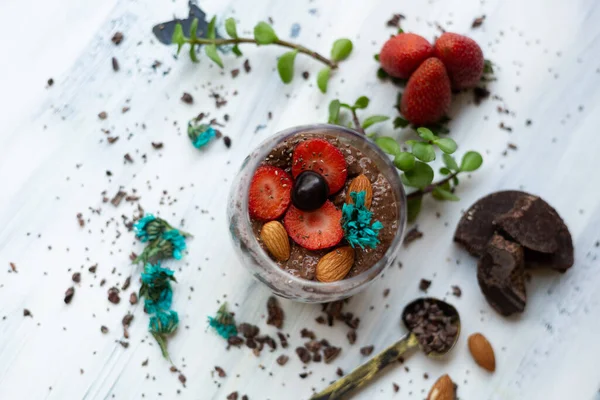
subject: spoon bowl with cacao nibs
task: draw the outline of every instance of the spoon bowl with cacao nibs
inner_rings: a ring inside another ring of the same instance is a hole
[[[405,193],[393,163],[370,138],[353,130],[333,125],[318,124],[291,128],[278,133],[265,141],[246,159],[232,186],[228,208],[230,228],[235,247],[243,265],[260,281],[264,283],[276,294],[289,299],[314,303],[334,301],[349,297],[366,288],[370,282],[394,262],[398,254],[407,219]]]
[[[459,314],[453,306],[443,301],[433,298],[419,298],[408,304],[404,309],[402,315],[402,321],[409,333],[369,361],[334,383],[323,391],[313,396],[310,400],[328,400],[341,399],[350,392],[365,385],[387,366],[398,361],[402,356],[412,349],[419,347],[428,357],[439,358],[449,353],[458,341],[461,326]]]

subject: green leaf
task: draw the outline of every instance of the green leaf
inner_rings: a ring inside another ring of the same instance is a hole
[[[338,99],[337,99],[330,101],[329,108],[329,116],[328,123],[333,124],[338,124],[339,118],[340,107],[340,103]]]
[[[225,22],[225,28],[228,35],[232,38],[237,39],[238,37],[237,31],[236,24],[235,20],[232,18],[228,18]]]
[[[189,55],[192,61],[195,63],[199,62],[198,57],[197,59],[196,49],[194,44],[191,44],[190,47],[189,51]]]
[[[432,192],[432,196],[437,199],[439,200],[454,201],[458,201],[461,199],[455,195],[451,192],[447,190],[440,187],[436,187]]]
[[[408,146],[413,146],[417,143],[419,142],[415,140],[408,140],[404,143]]]
[[[375,139],[375,143],[386,153],[391,155],[395,155],[400,154],[401,150],[400,146],[396,140],[391,137],[386,136],[382,136]]]
[[[345,108],[349,110],[352,110],[352,106],[348,105],[350,104],[344,103],[340,103],[340,106],[341,108]]]
[[[365,96],[361,96],[355,101],[354,108],[357,109],[364,109],[368,107],[369,103],[369,98]]]
[[[298,52],[297,49],[289,52],[284,53],[278,60],[277,64],[277,68],[280,76],[283,82],[287,84],[291,82],[293,78],[294,72],[294,64],[295,58]]]
[[[317,85],[319,89],[320,89],[322,93],[326,93],[328,85],[328,81],[330,76],[330,67],[325,67],[319,71],[317,77]]]
[[[419,161],[416,161],[414,168],[410,170],[403,173],[403,181],[406,185],[422,189],[429,185],[433,180],[434,176],[434,172],[432,168],[427,164]]]
[[[403,171],[408,171],[415,167],[415,158],[413,154],[406,152],[400,152],[395,156],[394,161],[394,165],[399,169]]]
[[[375,61],[379,62],[380,60],[380,56],[379,54],[375,54],[374,57]]]
[[[400,34],[404,33],[403,29],[402,28],[398,28],[398,32],[396,33]]]
[[[453,171],[458,171],[459,167],[455,159],[451,156],[447,154],[443,154],[442,157],[445,166],[449,169]]]
[[[409,125],[409,121],[401,117],[396,117],[394,120],[393,124],[395,129],[402,128],[404,128]]]
[[[429,141],[433,141],[437,138],[436,137],[430,129],[424,127],[420,127],[416,129],[418,134],[422,139]]]
[[[408,198],[407,203],[407,216],[408,222],[414,222],[418,216],[421,210],[422,200],[422,196],[420,196],[416,197]]]
[[[232,47],[232,52],[238,57],[242,56],[243,55],[237,44]]]
[[[194,18],[190,26],[190,39],[196,39],[197,37],[198,19],[196,18]]]
[[[349,39],[343,38],[335,41],[332,47],[331,52],[331,57],[333,61],[341,61],[346,59],[350,54],[352,52],[353,46],[352,42]]]
[[[223,68],[223,63],[217,51],[216,45],[212,44],[214,45],[209,45],[205,46],[205,52],[208,57],[218,65],[222,68]]]
[[[484,68],[483,73],[486,74],[492,74],[494,73],[493,64],[490,60],[486,59],[484,61]]]
[[[457,144],[456,143],[453,139],[447,138],[442,138],[434,141],[434,142],[440,149],[443,152],[447,154],[451,154],[455,152],[457,148]]]
[[[435,152],[433,146],[425,142],[416,142],[412,147],[412,153],[415,157],[424,162],[429,162],[434,161],[436,157]]]
[[[259,22],[254,29],[254,37],[258,44],[265,45],[275,42],[278,38],[275,32],[271,26],[265,22]]]
[[[366,129],[373,125],[377,123],[383,122],[388,120],[389,118],[388,116],[378,115],[374,115],[369,117],[364,120],[362,125],[363,129]]]
[[[471,172],[476,170],[483,164],[483,159],[481,155],[477,152],[473,151],[468,151],[462,158],[460,167],[460,171],[465,172]]]
[[[377,72],[377,76],[378,78],[383,80],[389,78],[389,75],[382,69],[384,68],[378,68]]]
[[[207,38],[210,39],[215,39],[216,37],[216,16],[214,16],[209,23],[207,30]]]
[[[172,37],[171,39],[172,43],[177,44],[178,48],[177,49],[177,54],[179,54],[185,42],[186,41],[183,33],[183,29],[182,25],[178,23],[175,26]]]
[[[441,167],[439,171],[440,173],[440,174],[444,175],[448,175],[452,173],[452,171],[446,167]]]

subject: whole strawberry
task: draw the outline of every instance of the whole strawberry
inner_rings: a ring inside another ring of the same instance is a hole
[[[443,62],[446,68],[454,89],[463,89],[476,86],[482,77],[484,66],[484,60],[483,53],[479,45],[472,39],[462,35],[446,32],[439,37],[434,46],[435,56]]]
[[[451,101],[451,87],[449,78],[443,63],[435,57],[431,57],[423,62],[419,68],[415,71],[409,79],[402,97],[400,110],[403,116],[414,125],[428,125],[438,122],[448,111]]]
[[[413,72],[417,69],[422,62],[433,55],[433,47],[426,39],[421,36],[410,33],[401,33],[389,39],[384,45],[379,55],[379,60],[384,71],[388,74],[393,77],[404,79],[408,79]]]

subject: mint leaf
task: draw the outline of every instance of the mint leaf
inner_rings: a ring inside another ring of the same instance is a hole
[[[352,42],[349,39],[344,38],[334,41],[331,51],[331,57],[333,61],[341,61],[346,59],[350,54],[352,52],[353,46]]]
[[[207,30],[207,38],[210,39],[215,39],[216,37],[216,16],[214,16],[209,23]]]
[[[228,18],[225,22],[225,28],[228,35],[232,38],[237,39],[238,37],[237,31],[236,24],[235,20],[232,18]]]
[[[185,42],[185,38],[183,33],[183,29],[181,24],[177,23],[174,28],[173,34],[171,39],[172,43],[177,44],[178,48],[177,49],[177,54],[179,54]]]
[[[445,166],[450,170],[454,171],[458,171],[459,167],[455,159],[451,156],[447,154],[443,154],[442,157]]]
[[[460,167],[460,171],[465,172],[471,172],[476,170],[483,164],[483,159],[481,155],[477,152],[473,151],[468,151],[462,158]]]
[[[242,56],[243,55],[237,44],[235,44],[232,48],[232,52],[238,57]]]
[[[254,29],[254,37],[258,44],[262,45],[266,45],[275,42],[278,38],[273,29],[270,25],[265,22],[259,22]]]
[[[193,40],[197,38],[197,34],[198,22],[199,22],[197,18],[194,18],[190,26],[190,39],[192,39]]]
[[[433,180],[434,176],[434,172],[432,168],[427,164],[419,161],[416,161],[414,168],[410,170],[403,173],[403,181],[406,185],[417,188],[422,189],[428,186]]]
[[[195,63],[199,62],[198,57],[197,59],[196,49],[194,44],[191,44],[190,46],[189,55],[192,61]]]
[[[218,56],[216,45],[212,44],[214,45],[209,45],[205,46],[205,54],[220,67],[223,68],[223,63],[219,55]]]
[[[354,106],[355,109],[364,109],[368,107],[369,103],[369,98],[365,96],[362,96],[358,98],[355,103]]]
[[[429,141],[433,141],[437,138],[436,137],[430,129],[424,127],[420,127],[416,129],[418,134],[422,139]]]
[[[441,167],[443,168],[440,168],[439,173],[440,171],[440,174],[444,175],[448,175],[452,173],[453,172],[449,169],[445,167]]]
[[[409,121],[401,117],[396,117],[394,120],[393,124],[395,129],[402,128],[404,128],[410,124]]]
[[[292,81],[294,72],[294,61],[298,51],[294,50],[289,52],[284,53],[278,60],[277,65],[277,69],[282,80],[286,85]]]
[[[395,155],[400,154],[401,150],[400,146],[396,140],[390,137],[382,136],[375,139],[375,143],[386,153],[391,155]]]
[[[329,116],[328,123],[333,124],[338,124],[339,120],[340,105],[340,101],[337,99],[330,101],[329,108]]]
[[[403,171],[407,171],[412,169],[415,165],[415,158],[413,154],[406,152],[400,152],[395,156],[394,161],[394,165],[399,169]]]
[[[437,199],[439,200],[454,201],[458,201],[461,199],[455,195],[451,192],[447,190],[440,187],[436,187],[432,192],[432,196]]]
[[[443,152],[447,154],[451,154],[455,152],[457,148],[457,144],[456,143],[453,139],[447,138],[442,138],[434,141],[434,142],[440,149]]]
[[[322,93],[326,93],[328,85],[328,81],[330,76],[330,67],[324,67],[324,68],[320,70],[317,76],[317,85],[319,89],[320,89]]]
[[[387,116],[379,115],[375,115],[369,117],[364,120],[362,125],[363,129],[366,129],[373,125],[377,123],[383,122],[388,120],[390,118]]]
[[[416,142],[412,147],[412,153],[415,157],[424,162],[430,162],[434,160],[436,156],[434,151],[433,146],[425,142]]]

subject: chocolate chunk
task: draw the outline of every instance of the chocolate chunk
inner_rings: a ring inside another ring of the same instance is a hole
[[[280,329],[282,328],[284,317],[284,313],[277,300],[273,295],[268,299],[267,306],[268,316],[267,320],[267,324],[272,325]]]
[[[462,245],[473,255],[479,257],[483,255],[489,241],[495,233],[495,227],[492,223],[496,218],[512,209],[515,203],[519,198],[527,195],[527,193],[516,191],[499,191],[491,194],[485,197],[480,199],[470,207],[461,219],[457,227],[454,237],[454,241]]]
[[[574,252],[571,234],[565,224],[563,225],[558,232],[557,239],[558,248],[556,252],[552,254],[546,254],[532,251],[528,249],[525,249],[525,265],[529,268],[548,268],[563,272],[572,267],[574,263]]]
[[[528,249],[543,253],[554,253],[558,247],[557,241],[558,231],[565,224],[553,208],[537,196],[527,195],[516,200],[511,210],[499,216],[494,220],[494,224],[500,229],[524,247]]]
[[[525,274],[524,267],[524,251],[522,246],[504,238],[500,234],[495,234],[488,244],[486,251],[479,261],[477,276],[480,287],[487,301],[496,311],[505,316],[524,311],[526,303]]]
[[[424,292],[428,292],[427,291],[431,285],[431,280],[421,279],[419,285],[419,289]]]

